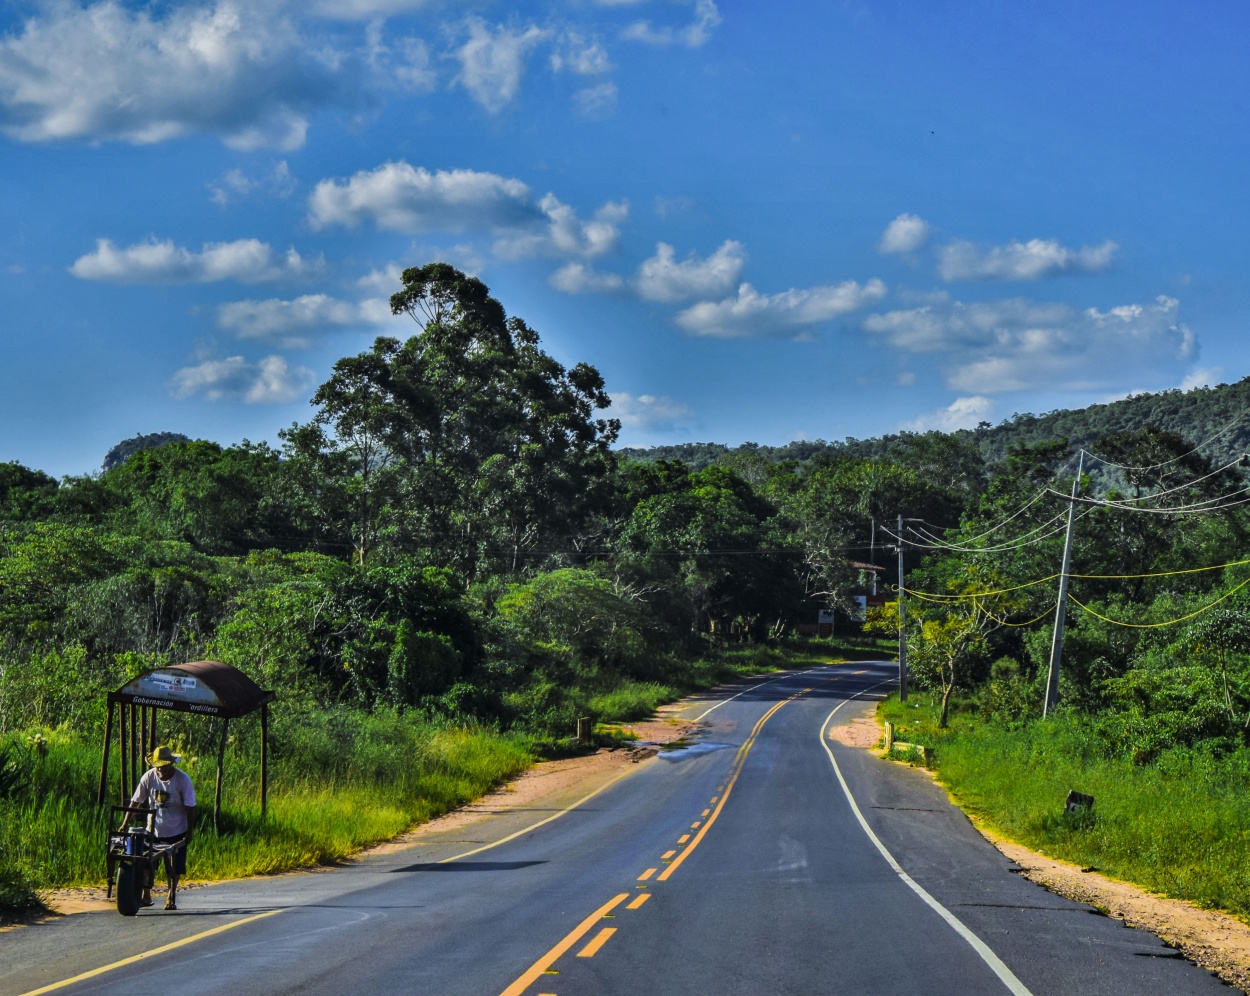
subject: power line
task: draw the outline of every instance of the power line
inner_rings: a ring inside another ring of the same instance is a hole
[[[1190,450],[1185,453],[1166,461],[1152,465],[1139,467],[1130,466],[1119,464],[1101,457],[1087,450],[1082,450],[1090,457],[1107,466],[1122,470],[1143,472],[1156,469],[1176,463],[1197,452],[1203,447],[1221,437],[1246,416],[1248,410],[1243,410],[1215,434],[1202,442],[1197,444]]]

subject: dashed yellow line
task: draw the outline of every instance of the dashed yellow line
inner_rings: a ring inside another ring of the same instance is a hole
[[[611,927],[605,927],[582,950],[578,952],[577,957],[582,958],[592,958],[615,932],[617,928]]]
[[[670,850],[662,853],[662,860],[666,861],[672,858],[677,852],[674,850]]]
[[[690,839],[691,835],[689,834],[685,834],[680,837],[678,841],[678,845],[683,845],[687,843]]]
[[[727,782],[717,805],[689,845],[658,876],[657,881],[666,881],[673,874],[700,843],[720,815],[745,764],[746,759],[759,733],[772,716],[788,703],[810,691],[809,687],[774,705],[761,717],[738,752],[733,773]],[[693,827],[699,827],[697,822]]]
[[[647,881],[655,874],[658,869],[654,868],[648,868],[640,875],[638,877],[637,881]]]
[[[625,908],[629,910],[637,910],[649,900],[651,893],[647,892],[639,895]]]
[[[593,913],[584,920],[502,992],[500,996],[521,996],[528,987],[549,969],[551,965],[570,949],[586,934],[597,925],[604,916],[629,897],[629,893],[623,893],[616,896]]]

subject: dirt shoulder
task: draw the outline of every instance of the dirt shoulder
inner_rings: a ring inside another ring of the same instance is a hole
[[[1147,930],[1178,950],[1190,961],[1213,973],[1230,985],[1250,993],[1250,926],[1226,913],[1205,909],[1185,901],[1151,893],[1140,887],[1038,852],[1000,836],[970,814],[970,821],[988,841],[1023,870],[1020,874],[1052,892],[1096,908],[1132,927]],[[874,712],[829,730],[830,737],[848,746],[868,749],[881,758],[883,754],[877,747],[884,734]]]
[[[396,837],[358,852],[353,859],[357,861],[419,845],[431,838],[487,820],[500,814],[533,808],[567,796],[579,797],[595,790],[617,776],[624,769],[654,755],[658,745],[673,742],[689,734],[697,725],[679,716],[692,703],[684,700],[661,708],[654,718],[642,722],[618,724],[617,728],[638,738],[637,746],[601,749],[591,754],[537,763],[520,775],[476,800],[442,816],[415,826]],[[114,908],[104,886],[42,890],[39,897],[54,915],[104,911]],[[201,887],[214,883],[190,881],[180,884],[180,890]],[[298,874],[317,869],[305,869],[285,874]],[[164,893],[162,882],[153,892]],[[21,924],[14,924],[0,930],[14,929]]]

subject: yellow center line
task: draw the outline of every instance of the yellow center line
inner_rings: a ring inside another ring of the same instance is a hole
[[[611,927],[606,927],[601,930],[599,934],[580,951],[576,956],[580,958],[590,958],[594,956],[608,939],[616,932],[617,928]]]
[[[120,960],[115,962],[80,974],[70,978],[29,991],[20,996],[36,996],[66,987],[77,983],[156,956],[194,942],[226,931],[245,924],[280,913],[282,910],[275,909],[240,919]]]
[[[500,994],[503,996],[519,996],[555,962],[587,933],[597,925],[604,916],[629,897],[628,892],[617,895],[589,916],[537,961]]]
[[[701,825],[700,821],[696,821],[691,824],[691,829],[698,829]]]
[[[758,734],[771,717],[785,705],[812,689],[809,687],[776,704],[767,711],[755,725],[739,753],[739,759],[721,795],[720,800],[710,817],[695,836],[693,840],[657,877],[657,881],[666,881],[673,874],[700,843],[720,815],[744,766],[745,760]]]
[[[670,850],[662,853],[662,860],[667,860],[671,859],[676,852],[675,850]]]
[[[643,904],[647,902],[651,894],[648,892],[640,895],[631,902],[626,908],[629,910],[635,910],[640,908]]]
[[[710,812],[710,809],[704,809],[701,814],[702,818],[706,818]]]
[[[685,834],[680,837],[678,841],[678,845],[683,845],[689,840],[691,835]]]
[[[647,881],[656,873],[657,869],[655,868],[648,868],[638,877],[637,881]]]

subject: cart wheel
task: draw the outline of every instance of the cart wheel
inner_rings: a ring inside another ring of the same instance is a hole
[[[121,862],[118,867],[116,875],[116,909],[121,915],[131,917],[136,916],[140,908],[140,872],[132,862]]]

